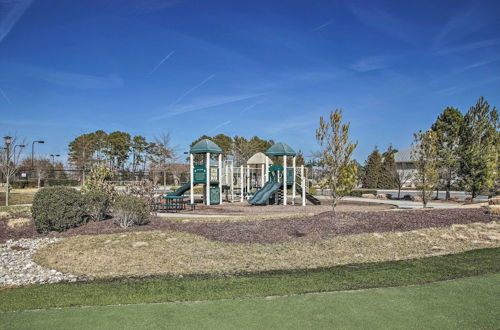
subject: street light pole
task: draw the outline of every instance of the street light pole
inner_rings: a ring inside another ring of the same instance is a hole
[[[52,165],[56,164],[55,163],[55,157],[60,157],[60,154],[50,154],[50,156],[52,159]]]
[[[23,144],[19,145],[15,145],[13,149],[13,155],[14,163],[16,163],[16,147],[24,148],[26,146]]]
[[[36,143],[43,144],[46,142],[42,140],[37,140],[32,142],[31,159],[31,168],[33,171],[34,167],[34,144]]]
[[[5,205],[9,207],[9,203],[10,183],[10,153],[11,137],[9,136],[5,136],[4,138],[5,142],[6,156],[6,172],[5,170],[6,178],[6,200]]]

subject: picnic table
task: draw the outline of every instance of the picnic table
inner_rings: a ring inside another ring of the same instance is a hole
[[[188,196],[173,196],[165,195],[160,198],[165,200],[163,201],[157,202],[156,205],[158,211],[177,212],[185,209],[185,200]]]

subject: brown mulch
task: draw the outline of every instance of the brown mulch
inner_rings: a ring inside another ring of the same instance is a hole
[[[211,240],[226,242],[249,243],[277,243],[306,240],[311,241],[344,235],[374,232],[405,231],[433,227],[443,227],[455,224],[464,224],[476,222],[490,222],[491,218],[484,209],[460,209],[415,210],[366,212],[352,212],[338,213],[334,216],[332,212],[325,212],[315,216],[283,219],[252,221],[209,223],[203,223],[170,221],[163,218],[153,217],[152,221],[147,225],[122,229],[111,220],[96,222],[91,222],[79,228],[73,228],[65,232],[59,233],[53,232],[47,235],[37,233],[32,225],[14,229],[7,227],[5,219],[0,221],[0,243],[10,239],[15,239],[33,237],[66,237],[80,235],[90,235],[120,233],[124,232],[160,230],[185,232],[200,235]]]

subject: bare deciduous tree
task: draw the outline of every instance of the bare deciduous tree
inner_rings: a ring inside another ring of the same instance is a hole
[[[6,185],[5,189],[6,195],[5,205],[9,207],[10,185],[11,179],[14,177],[18,170],[18,167],[22,150],[25,144],[23,140],[21,143],[17,137],[10,137],[8,136],[4,138],[5,140],[5,146],[0,149],[0,159],[1,161],[0,170],[4,177],[6,181]]]

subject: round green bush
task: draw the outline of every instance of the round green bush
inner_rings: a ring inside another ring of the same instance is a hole
[[[94,221],[100,221],[105,219],[108,213],[110,205],[110,197],[106,193],[101,191],[92,190],[84,193],[83,196],[85,203],[85,209],[87,216]]]
[[[73,227],[77,227],[85,223],[87,219],[85,209],[85,205],[83,197],[80,192],[72,188],[66,187],[48,187],[40,190],[35,194],[32,205],[32,214],[35,226],[38,232],[45,233],[52,231],[57,231],[61,232]]]
[[[116,198],[112,208],[113,210],[113,216],[117,224],[119,224],[122,228],[126,228],[132,225],[142,225],[146,224],[150,222],[150,211],[148,203],[142,198],[136,196],[130,195],[118,195]]]

